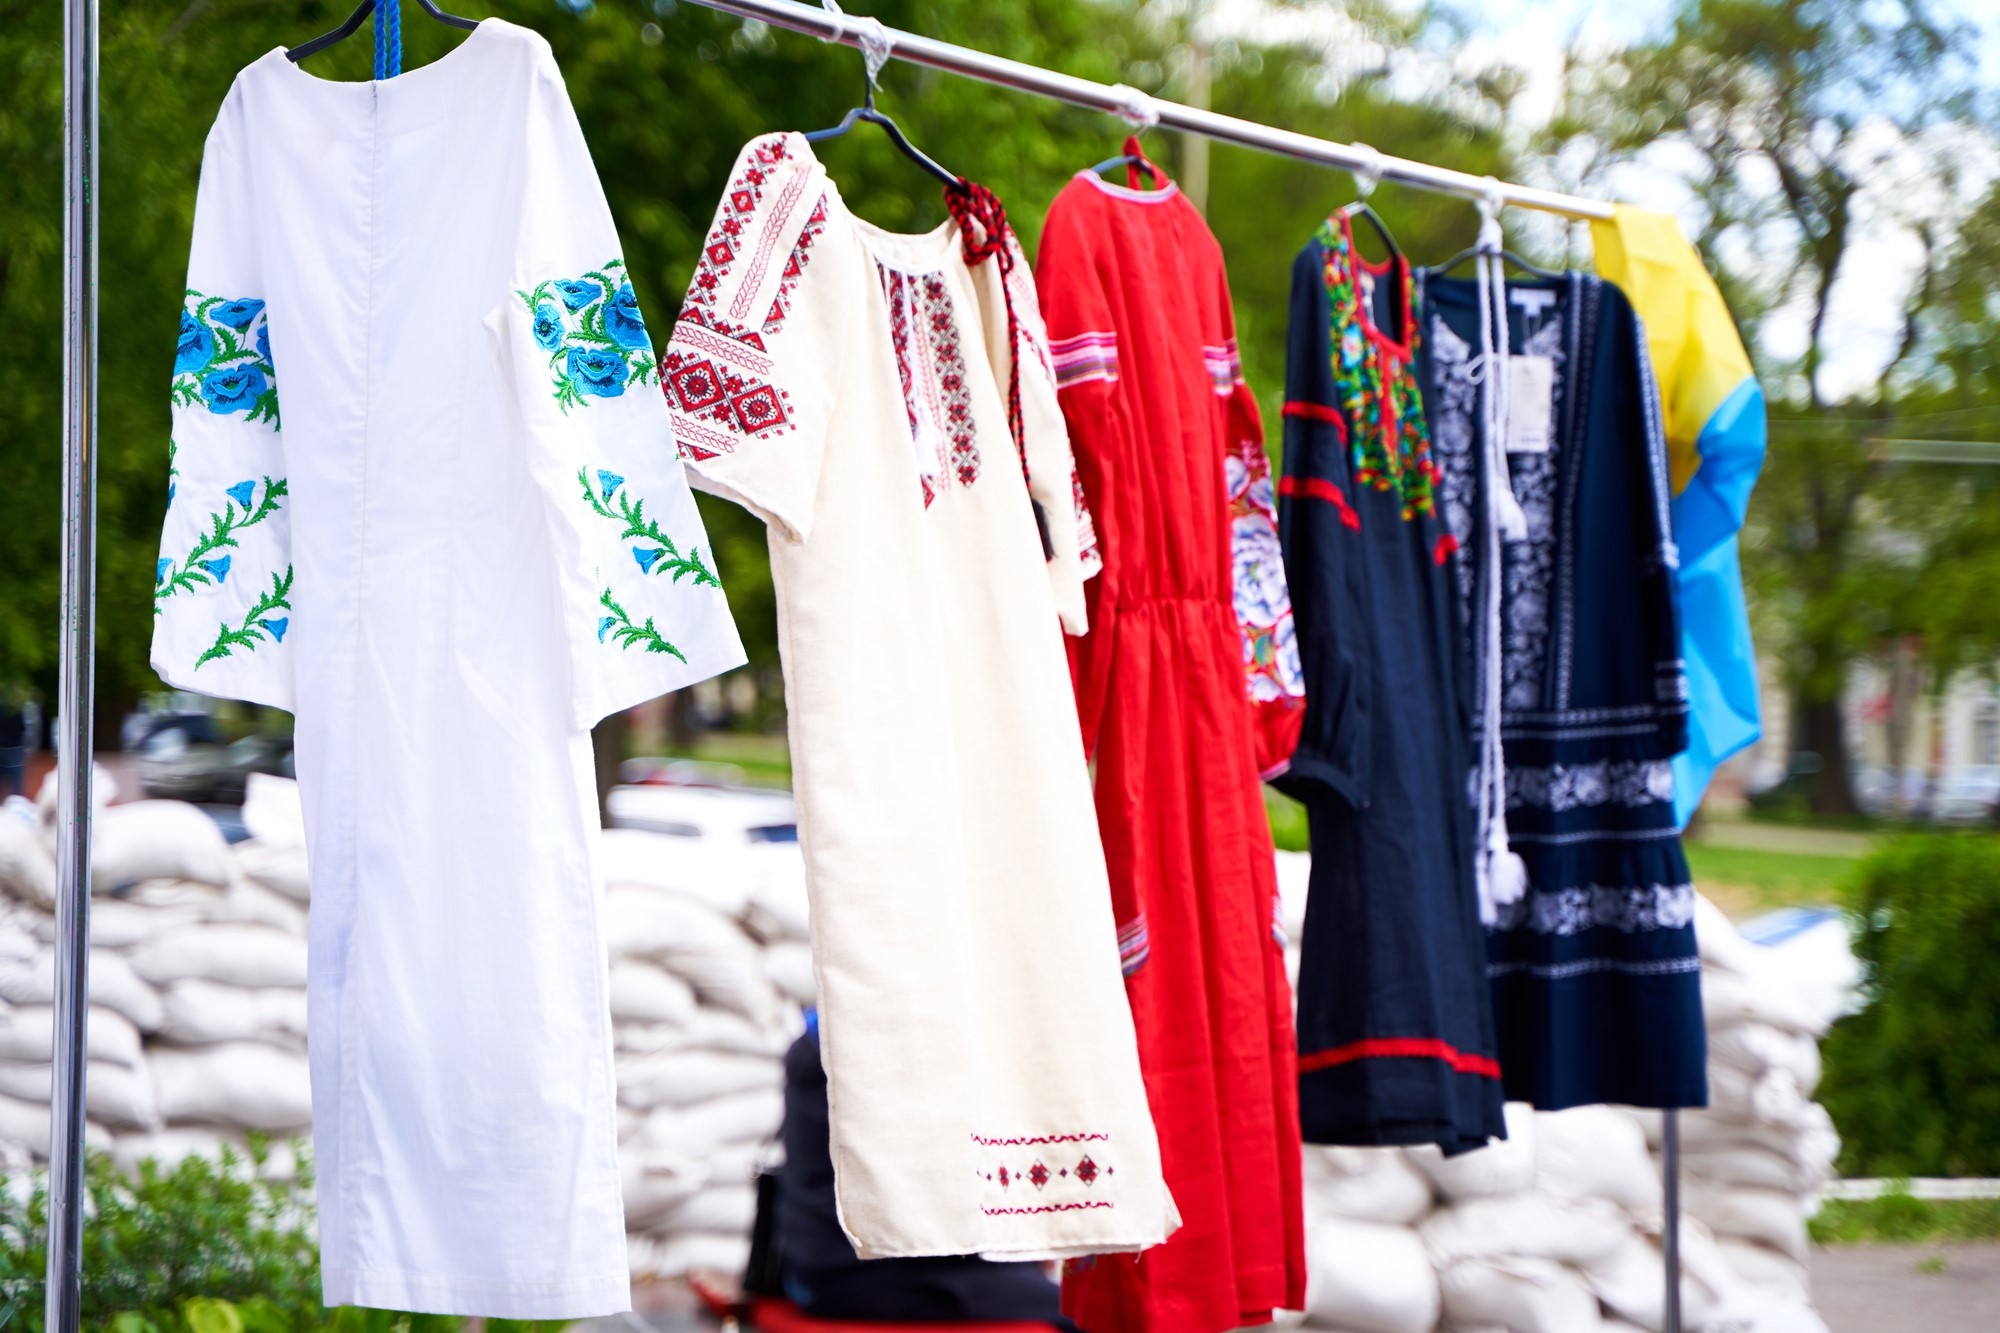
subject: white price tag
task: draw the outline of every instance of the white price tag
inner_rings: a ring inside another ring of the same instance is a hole
[[[1509,358],[1510,379],[1509,424],[1505,450],[1510,453],[1542,453],[1550,451],[1552,438],[1553,358],[1543,355],[1517,355]]]

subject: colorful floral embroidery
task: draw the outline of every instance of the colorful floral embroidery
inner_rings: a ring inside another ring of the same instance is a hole
[[[1059,390],[1090,381],[1116,383],[1119,377],[1117,336],[1115,332],[1084,332],[1070,338],[1052,342],[1049,346],[1052,369]]]
[[[680,650],[658,633],[650,616],[642,625],[636,624],[613,595],[611,589],[607,588],[601,593],[600,606],[608,613],[599,620],[596,636],[601,644],[611,640],[624,650],[642,646],[646,652],[670,654],[685,663],[686,658]]]
[[[1128,977],[1133,975],[1148,961],[1150,954],[1149,932],[1146,918],[1143,912],[1119,929],[1117,934],[1122,974]]]
[[[599,468],[594,486],[587,465],[576,474],[586,502],[599,516],[624,524],[618,539],[637,542],[632,552],[636,564],[644,574],[671,574],[671,582],[677,583],[686,575],[697,585],[720,587],[719,579],[703,563],[697,547],[691,546],[683,557],[672,540],[659,526],[658,521],[645,516],[643,499],[633,500],[622,475]]]
[[[538,347],[548,355],[555,401],[564,413],[593,397],[610,398],[621,396],[628,386],[654,383],[659,371],[636,296],[621,260],[615,259],[577,279],[546,279],[532,291],[516,291],[532,315],[531,334]]]
[[[1235,338],[1229,338],[1222,346],[1202,346],[1202,355],[1212,390],[1217,396],[1228,397],[1242,380],[1240,358]]]
[[[1317,236],[1324,249],[1324,280],[1331,304],[1333,332],[1332,371],[1346,413],[1353,426],[1349,444],[1357,483],[1398,494],[1405,520],[1432,513],[1439,470],[1431,458],[1430,443],[1413,366],[1420,326],[1415,287],[1407,267],[1399,259],[1393,272],[1400,285],[1408,343],[1395,343],[1373,328],[1363,307],[1360,264],[1353,249],[1350,225],[1343,215],[1324,221]]]
[[[247,421],[269,421],[275,430],[279,424],[279,409],[274,367],[270,355],[265,303],[262,299],[210,297],[190,288],[185,293],[176,351],[171,398],[174,407],[190,407],[200,402],[216,415],[244,414]]]
[[[1275,501],[1268,461],[1257,441],[1243,441],[1238,451],[1224,458],[1230,521],[1233,602],[1242,642],[1243,659],[1251,700],[1260,703],[1304,697],[1302,671],[1295,634],[1294,619],[1277,531]]]
[[[236,650],[253,651],[268,639],[281,644],[289,627],[290,617],[274,617],[271,612],[290,609],[289,597],[294,577],[293,567],[289,564],[282,575],[273,573],[271,589],[260,595],[239,625],[221,623],[215,643],[198,657],[193,668],[197,670],[208,662],[232,656]]]
[[[258,483],[248,478],[225,489],[225,505],[209,515],[209,527],[180,562],[163,557],[156,563],[155,615],[162,613],[162,602],[180,593],[224,585],[233,559],[225,552],[238,548],[237,534],[260,523],[280,509],[280,501],[288,495],[287,479],[265,476],[261,501],[252,507]]]

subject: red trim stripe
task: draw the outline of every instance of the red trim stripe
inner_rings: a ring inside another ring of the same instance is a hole
[[[1326,479],[1309,477],[1301,478],[1287,475],[1280,478],[1277,489],[1280,495],[1316,499],[1333,505],[1339,513],[1342,523],[1350,529],[1358,531],[1361,525],[1359,517],[1336,484]]]
[[[1377,1038],[1358,1041],[1330,1049],[1304,1054],[1299,1057],[1298,1068],[1302,1074],[1327,1069],[1368,1058],[1425,1058],[1441,1060],[1457,1072],[1473,1074],[1497,1080],[1501,1075],[1499,1063],[1492,1058],[1463,1052],[1438,1038]]]
[[[1288,400],[1283,404],[1282,415],[1319,422],[1333,426],[1344,443],[1348,437],[1347,425],[1339,410],[1334,407],[1305,400]]]
[[[1433,550],[1434,565],[1443,566],[1452,554],[1459,550],[1459,543],[1454,535],[1447,533],[1439,538]]]

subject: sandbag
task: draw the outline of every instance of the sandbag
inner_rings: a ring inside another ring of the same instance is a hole
[[[1754,1077],[1759,1077],[1773,1070],[1782,1071],[1790,1076],[1802,1094],[1809,1096],[1817,1086],[1821,1073],[1821,1062],[1818,1044],[1812,1037],[1762,1024],[1746,1023],[1712,1031],[1708,1038],[1709,1060]]]
[[[283,1181],[297,1179],[299,1162],[293,1142],[281,1139],[266,1142],[261,1167],[256,1163],[244,1134],[204,1126],[182,1125],[144,1133],[118,1135],[111,1149],[114,1162],[126,1175],[136,1176],[142,1164],[151,1161],[161,1172],[170,1172],[188,1157],[198,1156],[219,1164],[226,1153],[230,1155],[233,1175]]]
[[[1708,968],[1703,972],[1701,986],[1705,1025],[1711,1032],[1737,1024],[1759,1024],[1816,1037],[1822,1034],[1825,1025],[1785,983],[1759,973],[1747,976]]]
[[[650,1110],[646,1122],[631,1141],[645,1148],[670,1149],[699,1159],[729,1144],[761,1143],[775,1137],[783,1117],[783,1098],[781,1088],[774,1087],[719,1097],[704,1103],[680,1107],[662,1106]]]
[[[115,898],[101,897],[92,900],[90,929],[93,946],[108,949],[129,949],[157,935],[182,926],[197,924],[202,920],[202,911],[192,907],[159,908]],[[54,925],[52,917],[37,923],[38,938],[50,944],[54,938]]]
[[[1454,1200],[1522,1193],[1533,1187],[1535,1164],[1535,1115],[1526,1103],[1508,1103],[1505,1109],[1508,1138],[1490,1142],[1482,1148],[1447,1158],[1435,1145],[1426,1145],[1408,1150],[1412,1162],[1429,1177],[1443,1200]]]
[[[91,783],[94,818],[117,799],[120,789],[116,777],[100,762],[93,762]],[[53,825],[57,813],[58,787],[58,770],[53,767],[47,771],[37,792],[34,803],[39,817],[44,824]]]
[[[1435,1200],[1431,1182],[1399,1148],[1329,1147],[1306,1145],[1303,1160],[1306,1204],[1310,1215],[1338,1217],[1401,1226],[1412,1225],[1431,1211]]]
[[[639,1056],[617,1056],[616,1071],[619,1101],[636,1108],[647,1109],[662,1106],[681,1108],[709,1103],[720,1097],[763,1089],[782,1089],[784,1075],[781,1062],[775,1058],[702,1050],[691,1050]]]
[[[708,1172],[702,1162],[688,1154],[654,1148],[627,1146],[618,1154],[626,1225],[629,1230],[650,1228],[674,1208],[701,1191],[708,1182]]]
[[[302,846],[277,845],[254,840],[237,845],[232,851],[232,858],[238,871],[250,880],[302,906],[310,901],[310,878],[306,849]]]
[[[1337,1218],[1323,1218],[1309,1222],[1307,1237],[1307,1308],[1313,1321],[1358,1333],[1428,1333],[1437,1323],[1440,1306],[1438,1280],[1423,1246],[1411,1229]]]
[[[138,1068],[102,1061],[89,1061],[86,1070],[86,1113],[89,1119],[116,1130],[153,1130],[161,1124],[147,1071],[143,1066]],[[0,1060],[0,1095],[45,1105],[50,1101],[53,1085],[53,1065]]]
[[[1663,1329],[1666,1272],[1658,1235],[1632,1233],[1610,1253],[1585,1265],[1583,1273],[1592,1291],[1609,1310],[1636,1325],[1656,1333]],[[1684,1219],[1680,1233],[1683,1327],[1703,1330],[1740,1311],[1742,1291],[1708,1231],[1698,1222]]]
[[[17,901],[52,910],[55,900],[55,864],[38,827],[8,812],[0,812],[0,892]]]
[[[1810,1300],[1810,1274],[1804,1263],[1769,1247],[1753,1242],[1718,1235],[1717,1244],[1722,1257],[1746,1287],[1788,1300]]]
[[[1440,1271],[1464,1260],[1527,1257],[1580,1266],[1611,1253],[1633,1230],[1628,1215],[1616,1205],[1600,1199],[1562,1199],[1534,1193],[1511,1196],[1465,1199],[1451,1203],[1432,1214],[1416,1229]]]
[[[301,906],[281,894],[248,879],[238,879],[205,911],[205,921],[218,924],[250,924],[268,926],[302,939],[307,935],[307,913]]]
[[[1505,1329],[1510,1333],[1596,1333],[1602,1325],[1598,1301],[1580,1275],[1551,1261],[1525,1258],[1460,1261],[1445,1270],[1439,1281],[1446,1329],[1477,1330]]]
[[[611,963],[609,974],[609,1007],[613,1021],[660,1024],[682,1024],[692,1016],[697,1002],[693,989],[687,982],[650,963],[622,959]]]
[[[53,1059],[54,1013],[51,1005],[23,1005],[0,1013],[0,1059],[33,1064],[46,1064]],[[142,1062],[140,1034],[125,1015],[93,1004],[89,1009],[86,1032],[87,1058],[135,1068]]]
[[[187,1121],[267,1131],[300,1130],[311,1122],[310,1074],[306,1056],[259,1042],[231,1042],[197,1049],[157,1047],[150,1053],[153,1080],[160,1113],[172,1124]]]
[[[767,943],[788,942],[804,943],[810,941],[810,910],[802,859],[796,846],[788,847],[777,846],[763,851],[761,873],[742,914],[742,921],[758,939]]]
[[[19,1145],[43,1160],[49,1156],[50,1144],[51,1113],[48,1101],[28,1101],[0,1095],[0,1143]],[[85,1142],[87,1147],[102,1150],[109,1150],[114,1140],[109,1130],[97,1123],[86,1121]]]
[[[1717,1186],[1750,1186],[1797,1195],[1815,1194],[1829,1181],[1830,1173],[1825,1167],[1803,1164],[1789,1155],[1758,1146],[1740,1145],[1733,1147],[1682,1153],[1682,1165],[1685,1178]]]
[[[242,821],[252,840],[265,846],[304,848],[306,841],[302,803],[296,779],[252,772],[247,779],[241,814]]]
[[[650,1256],[650,1271],[661,1277],[680,1277],[692,1272],[710,1272],[736,1278],[744,1272],[749,1260],[750,1239],[747,1232],[743,1234],[725,1233],[684,1233],[656,1240]]]
[[[126,958],[107,949],[91,948],[88,969],[89,1002],[121,1014],[143,1033],[157,1031],[163,1014],[160,995],[134,972]],[[0,998],[12,1004],[53,1006],[55,998],[55,956],[52,950],[41,950],[33,958],[0,960]]]
[[[226,840],[212,819],[197,806],[177,801],[149,800],[108,807],[95,817],[92,848],[93,893],[110,893],[147,879],[184,879],[225,887],[230,881],[231,860]]]
[[[1795,1194],[1746,1186],[1705,1187],[1692,1180],[1685,1192],[1685,1211],[1717,1235],[1760,1243],[1803,1263],[1809,1248],[1806,1222],[1811,1206]]]
[[[797,1005],[809,1007],[817,1003],[818,991],[809,944],[794,942],[777,942],[766,948],[763,959],[765,976],[780,993]]]
[[[246,988],[277,987],[303,989],[307,978],[307,950],[305,941],[263,925],[215,925],[187,926],[150,939],[131,951],[133,969],[143,978],[159,986],[190,979],[203,979]]]
[[[249,989],[198,979],[175,982],[162,993],[163,1018],[157,1031],[166,1040],[191,1047],[241,1040],[263,1041],[288,1049],[303,1050],[307,1033],[307,996],[303,990],[279,988]]]
[[[1771,1068],[1756,1078],[1724,1065],[1712,1064],[1709,1069],[1710,1114],[1722,1119],[1765,1124],[1797,1129],[1806,1123],[1810,1101],[1789,1072]]]
[[[690,1048],[781,1058],[790,1045],[794,1035],[777,1020],[757,1022],[729,1010],[715,1008],[700,1004],[683,1026],[686,1045]]]
[[[732,920],[740,917],[756,885],[756,871],[747,846],[626,828],[603,829],[598,858],[604,884],[609,888],[631,886],[676,895],[699,903]]]
[[[695,901],[655,890],[625,886],[607,891],[604,921],[605,933],[612,955],[657,962],[692,985],[703,1002],[732,1010],[761,1023],[772,1020],[779,1002],[764,974],[756,944],[732,921]]]
[[[705,1232],[749,1235],[755,1220],[756,1191],[754,1186],[745,1184],[709,1184],[665,1211],[655,1229],[670,1232]]]
[[[1559,1198],[1606,1200],[1632,1213],[1659,1209],[1663,1202],[1661,1177],[1648,1151],[1645,1135],[1638,1120],[1627,1112],[1607,1106],[1585,1106],[1536,1116],[1535,1147],[1535,1190]]]

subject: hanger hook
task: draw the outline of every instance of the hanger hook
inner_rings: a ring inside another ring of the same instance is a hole
[[[879,74],[893,54],[894,44],[886,27],[875,16],[848,16],[842,9],[838,0],[821,0],[821,6],[835,21],[834,31],[820,40],[838,44],[853,31],[864,57],[866,81],[864,105],[873,110],[875,92],[879,85]]]
[[[1506,203],[1503,187],[1495,177],[1489,175],[1482,179],[1483,190],[1476,200],[1481,222],[1476,249],[1483,253],[1498,255],[1504,248],[1504,231],[1499,217]]]
[[[1349,146],[1361,160],[1350,169],[1358,199],[1363,202],[1367,201],[1381,181],[1383,163],[1382,154],[1371,146],[1357,141]]]
[[[1114,111],[1137,135],[1157,126],[1161,120],[1156,100],[1140,89],[1124,84],[1117,84],[1110,90],[1120,98],[1120,104]]]

